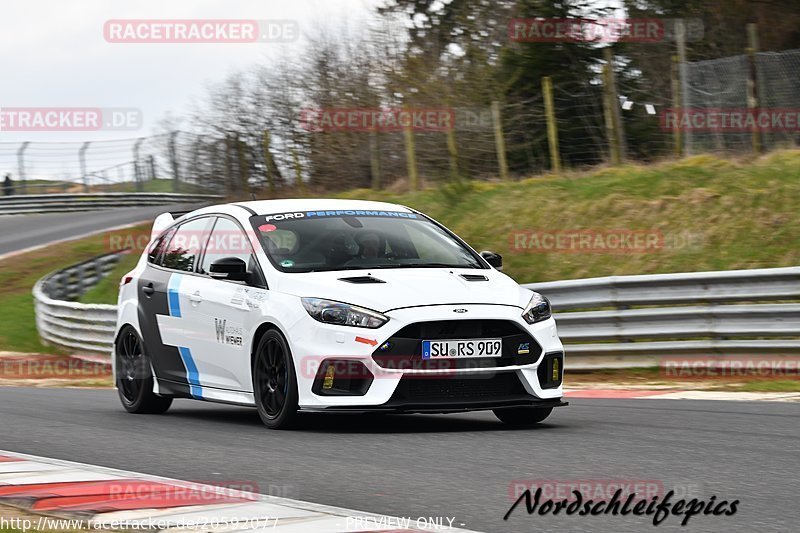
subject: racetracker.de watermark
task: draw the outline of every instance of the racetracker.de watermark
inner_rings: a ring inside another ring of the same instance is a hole
[[[235,230],[226,231],[222,230],[212,231],[187,231],[176,233],[166,245],[167,253],[180,253],[197,250],[204,248],[208,254],[223,255],[237,255],[253,253],[253,248],[248,234]],[[104,244],[109,253],[140,253],[147,249],[150,243],[151,235],[148,230],[108,233],[104,238]],[[282,239],[288,239],[288,234],[278,233],[272,240],[280,245]]]
[[[518,18],[510,20],[508,27],[509,39],[516,42],[590,42],[601,43],[620,42],[643,43],[675,42],[682,33],[686,41],[695,41],[703,38],[703,21],[698,19],[630,18],[602,18],[598,19],[578,18],[544,18],[538,17],[522,19]]]
[[[111,367],[109,363],[89,361],[83,359],[54,356],[38,356],[36,357],[6,357],[0,358],[0,379],[79,379],[103,377],[111,376]]]
[[[455,127],[455,110],[451,108],[326,108],[324,109],[306,109],[301,111],[300,116],[301,127],[312,132],[394,132],[407,130],[420,131],[452,131]]]
[[[110,43],[142,43],[146,44],[189,43],[201,44],[222,43],[282,43],[296,41],[299,37],[299,23],[295,20],[209,19],[113,19],[105,22],[103,29],[104,39]]]
[[[698,108],[676,109],[669,108],[662,111],[660,115],[660,124],[663,131],[727,132],[733,133],[759,131],[764,132],[800,132],[800,108]]]
[[[509,498],[513,501],[517,500],[527,489],[533,492],[540,488],[542,497],[547,499],[575,501],[575,491],[580,492],[583,496],[596,500],[610,500],[618,490],[622,490],[621,497],[625,498],[634,493],[641,498],[649,500],[655,497],[662,497],[671,490],[678,498],[687,498],[702,497],[704,488],[700,482],[666,482],[660,479],[624,478],[614,478],[604,479],[520,479],[512,480],[509,485]]]
[[[665,357],[660,360],[660,372],[662,376],[672,378],[698,378],[745,377],[749,376],[765,378],[800,377],[800,357],[794,356],[763,356],[759,357],[745,356],[711,356],[709,357]]]
[[[653,253],[669,250],[689,250],[702,248],[703,242],[703,235],[687,231],[681,232],[663,232],[659,230],[642,230],[597,228],[574,230],[544,229],[517,231],[509,233],[509,246],[511,251],[517,253],[596,253],[615,254],[638,253]]]
[[[136,108],[65,107],[0,107],[0,131],[27,132],[42,132],[46,131],[55,132],[98,131],[104,130],[113,131],[129,131],[141,129],[143,122],[143,112]]]

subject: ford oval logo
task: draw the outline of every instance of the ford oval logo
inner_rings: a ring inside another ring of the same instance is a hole
[[[456,308],[458,309],[454,309],[453,312],[458,313],[465,313],[469,310],[462,308]]]

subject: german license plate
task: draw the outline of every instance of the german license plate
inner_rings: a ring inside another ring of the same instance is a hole
[[[422,359],[466,358],[497,357],[502,357],[502,339],[465,339],[463,340],[423,340],[422,345]]]

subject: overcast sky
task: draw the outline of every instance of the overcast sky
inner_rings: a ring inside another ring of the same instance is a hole
[[[335,31],[346,21],[350,25],[364,23],[379,0],[147,0],[125,1],[95,0],[72,1],[58,0],[4,0],[0,6],[0,107],[98,107],[137,108],[143,112],[144,126],[138,131],[58,132],[0,132],[0,142],[28,140],[94,140],[128,138],[149,134],[167,111],[181,115],[193,99],[202,97],[208,84],[224,79],[227,74],[278,55],[299,53],[303,45],[303,37],[291,44],[257,43],[235,44],[174,44],[108,43],[103,36],[104,23],[110,19],[217,19],[296,20],[303,35],[322,27]]]

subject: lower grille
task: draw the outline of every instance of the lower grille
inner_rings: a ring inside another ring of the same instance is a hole
[[[489,377],[478,375],[471,377],[433,378],[420,375],[409,375],[402,378],[393,396],[391,401],[405,401],[425,403],[464,401],[499,401],[526,395],[527,393],[515,372],[502,372]]]

